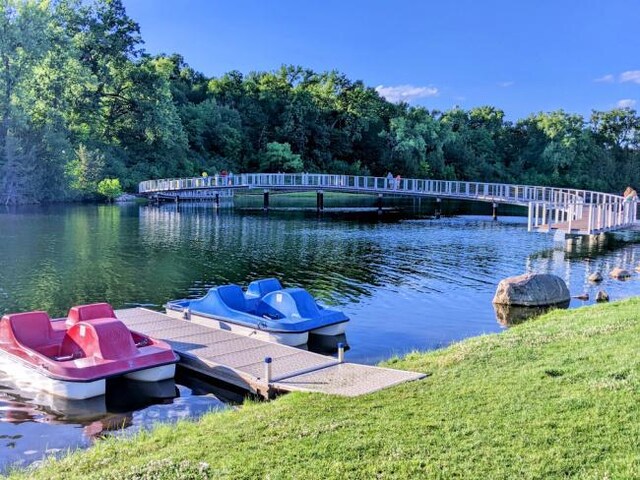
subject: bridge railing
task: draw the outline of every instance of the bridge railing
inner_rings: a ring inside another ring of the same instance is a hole
[[[208,177],[151,180],[140,183],[139,192],[145,194],[166,191],[219,188],[276,188],[345,190],[369,193],[405,194],[478,199],[486,201],[527,205],[532,202],[569,203],[569,202],[590,204],[617,203],[623,200],[622,196],[584,190],[549,187],[492,183],[423,179],[412,179],[343,175],[298,173],[294,174],[275,173],[255,173],[257,174],[216,175]]]
[[[215,175],[208,177],[180,178],[152,180],[139,183],[139,192],[148,195],[173,192],[214,189],[218,190],[235,189],[327,190],[374,194],[420,196],[474,200],[529,206],[529,228],[535,228],[562,224],[563,228],[575,226],[580,222],[580,227],[590,233],[635,222],[636,207],[625,204],[622,196],[586,190],[553,187],[460,181],[325,174],[293,173],[265,173],[233,174]]]
[[[575,231],[588,234],[595,234],[631,225],[636,222],[637,214],[637,202],[608,202],[587,204],[582,202],[556,203],[540,202],[533,202],[529,203],[528,220],[528,230],[532,231],[539,228],[554,229],[568,233]]]

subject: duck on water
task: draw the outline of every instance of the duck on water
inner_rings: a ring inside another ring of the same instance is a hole
[[[166,313],[172,317],[187,319],[203,325],[252,336],[264,340],[291,346],[299,346],[308,343],[309,335],[328,336],[344,335],[346,322],[350,319],[342,312],[324,308],[303,288],[284,288],[276,278],[268,278],[251,282],[245,293],[239,285],[227,285],[211,288],[205,296],[197,299],[183,299],[171,301],[165,305]]]

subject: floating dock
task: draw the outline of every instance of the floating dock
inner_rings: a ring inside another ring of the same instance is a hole
[[[116,316],[132,330],[167,341],[181,358],[180,365],[211,378],[268,398],[277,392],[305,391],[347,396],[357,396],[377,391],[398,384],[423,378],[425,374],[343,362],[333,357],[322,355],[296,348],[268,342],[170,317],[164,314],[143,308],[116,310]],[[271,359],[271,363],[264,362],[266,358]]]

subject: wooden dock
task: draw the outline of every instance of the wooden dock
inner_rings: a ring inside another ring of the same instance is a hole
[[[173,318],[161,313],[141,308],[117,310],[116,314],[130,329],[167,341],[181,358],[180,365],[214,379],[268,398],[276,392],[302,391],[319,392],[344,396],[357,396],[377,391],[398,384],[423,378],[424,374],[350,363],[340,363],[336,358],[204,326],[187,321]],[[266,378],[267,372],[265,361],[267,357],[272,359],[270,380]]]

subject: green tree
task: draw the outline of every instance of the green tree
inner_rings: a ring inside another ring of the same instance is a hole
[[[107,198],[109,202],[113,201],[116,197],[121,196],[123,192],[119,179],[111,179],[107,178],[100,181],[97,186],[97,192],[101,195]]]
[[[98,150],[89,150],[84,144],[80,144],[76,150],[74,160],[69,163],[67,167],[68,174],[71,178],[71,188],[83,196],[92,195],[97,192],[98,182],[102,177],[105,166],[105,157],[103,153]]]
[[[261,171],[268,172],[300,172],[303,170],[304,166],[300,155],[292,153],[290,145],[287,143],[282,144],[277,142],[272,142],[267,145],[266,151],[263,153],[260,165]]]

